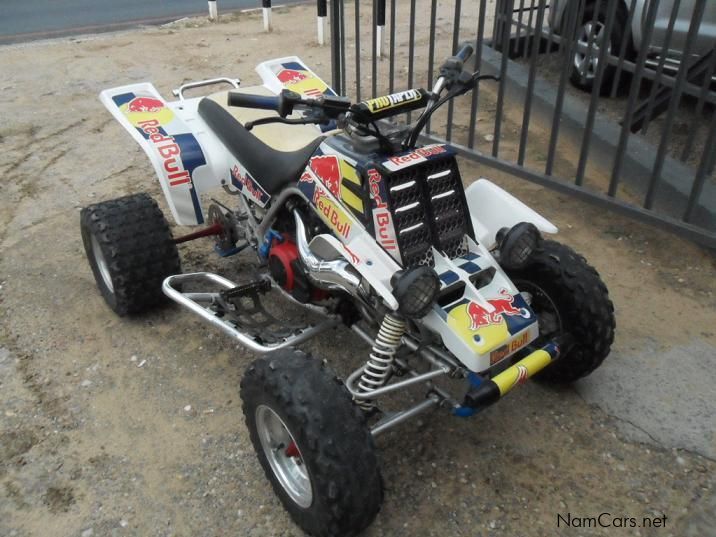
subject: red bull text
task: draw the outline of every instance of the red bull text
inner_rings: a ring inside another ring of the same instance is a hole
[[[377,240],[386,251],[397,250],[397,243],[393,226],[391,214],[387,207],[387,203],[382,199],[381,191],[382,175],[375,169],[368,170],[370,194],[374,201],[373,215],[375,231]]]
[[[323,216],[327,224],[335,230],[337,234],[347,239],[351,229],[351,224],[345,213],[334,204],[327,196],[327,192],[317,185],[313,195],[312,202],[316,208]]]
[[[189,172],[184,170],[181,158],[181,151],[173,136],[163,134],[160,130],[161,124],[157,119],[138,122],[137,125],[154,145],[163,162],[164,169],[167,173],[168,184],[173,187],[191,183],[191,178]]]

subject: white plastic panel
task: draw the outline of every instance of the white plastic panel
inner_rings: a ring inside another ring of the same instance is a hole
[[[481,178],[469,186],[465,192],[473,226],[477,240],[489,249],[495,245],[495,237],[498,231],[504,227],[509,228],[520,222],[531,222],[543,233],[554,234],[558,232],[558,228],[538,213],[504,190],[487,179]]]

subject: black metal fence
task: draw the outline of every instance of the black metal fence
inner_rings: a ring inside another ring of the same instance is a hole
[[[337,90],[358,100],[409,87],[431,87],[440,63],[464,41],[472,42],[477,50],[470,68],[501,76],[499,84],[486,83],[433,118],[423,136],[428,141],[449,141],[463,156],[499,170],[602,205],[681,234],[709,247],[716,247],[716,82],[716,35],[716,3],[711,0],[452,0],[395,0],[348,3],[336,0],[330,3],[333,85]]]

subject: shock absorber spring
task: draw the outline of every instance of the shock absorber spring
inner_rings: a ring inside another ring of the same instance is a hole
[[[401,343],[401,339],[405,332],[406,326],[405,320],[388,312],[384,318],[375,340],[372,350],[363,372],[358,382],[358,387],[361,393],[369,393],[383,386],[389,378],[392,371],[394,356]],[[373,406],[370,401],[362,400],[359,404],[365,407]]]

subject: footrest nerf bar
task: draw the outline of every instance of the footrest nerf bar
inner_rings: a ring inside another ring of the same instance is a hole
[[[467,417],[484,408],[493,404],[517,386],[524,383],[559,357],[561,350],[565,342],[555,340],[536,350],[495,376],[491,379],[483,379],[472,373],[469,378],[472,386],[465,396],[463,403],[460,407],[454,409],[453,413],[458,416]]]
[[[299,344],[341,323],[339,316],[332,316],[315,325],[309,325],[296,331],[289,335],[284,335],[271,342],[264,342],[239,326],[211,307],[221,303],[221,295],[228,290],[243,289],[235,283],[217,274],[206,272],[200,272],[169,276],[165,279],[162,286],[164,294],[174,301],[196,314],[208,323],[221,330],[249,350],[259,353],[268,353],[282,348]],[[182,292],[177,287],[187,283],[197,283],[210,284],[224,288],[222,292]]]

